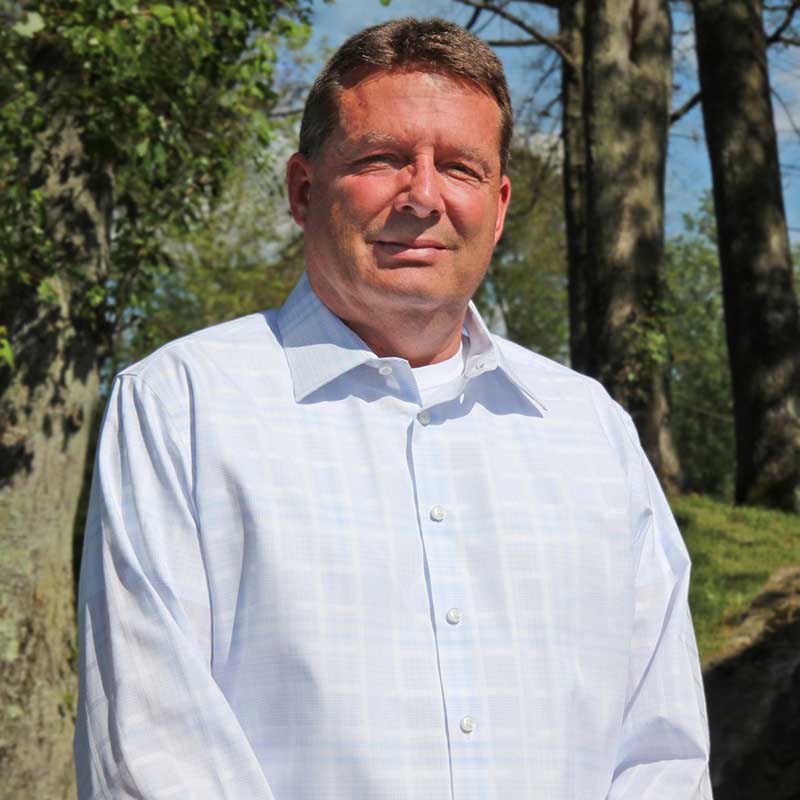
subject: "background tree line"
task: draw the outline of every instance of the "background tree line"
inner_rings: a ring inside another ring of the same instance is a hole
[[[666,255],[664,239],[664,184],[669,126],[697,103],[701,104],[712,171],[714,207],[733,404],[736,453],[735,500],[800,512],[800,321],[783,197],[766,48],[796,45],[795,20],[800,4],[796,0],[771,9],[772,30],[768,33],[761,0],[692,0],[700,89],[681,109],[670,106],[673,77],[671,6],[668,0],[547,0],[543,2],[493,2],[456,0],[474,10],[470,23],[474,27],[484,13],[504,18],[518,29],[521,37],[493,42],[498,47],[545,47],[554,53],[561,66],[564,219],[566,224],[571,364],[598,378],[634,416],[644,446],[663,484],[674,492],[682,487],[681,465],[672,430],[667,343],[659,312],[663,302]],[[544,35],[523,13],[533,5],[557,10],[558,35]]]
[[[283,212],[280,155],[291,143],[303,92],[302,47],[309,33],[310,0],[154,2],[70,0],[2,3],[0,38],[0,717],[0,797],[70,797],[72,792],[71,731],[75,687],[74,596],[86,495],[104,385],[117,369],[170,339],[214,322],[280,303],[302,271],[302,243]],[[530,70],[531,92],[544,80],[558,79],[559,147],[537,134],[541,108],[523,107],[511,162],[514,197],[505,232],[477,300],[495,326],[517,341],[599,378],[632,415],[658,474],[670,492],[697,491],[752,504],[800,512],[800,324],[781,183],[767,56],[768,48],[797,46],[800,0],[765,8],[759,0],[693,0],[700,91],[680,108],[672,107],[674,35],[668,0],[452,0],[471,9],[467,25],[480,34],[487,20],[503,18],[520,34],[492,44],[542,53]],[[714,192],[686,221],[683,234],[665,237],[665,175],[669,126],[699,103],[702,107]],[[556,15],[558,34],[542,31],[535,9]]]
[[[0,794],[4,797],[65,798],[73,794],[72,737],[75,679],[74,586],[80,550],[75,528],[96,428],[101,383],[122,340],[132,335],[159,297],[166,297],[181,266],[169,249],[168,238],[200,230],[247,151],[259,169],[275,128],[277,46],[302,42],[307,33],[308,4],[303,0],[204,0],[166,3],[125,0],[44,0],[35,3],[4,0],[0,6],[0,349],[0,659]],[[175,298],[179,311],[188,298]]]

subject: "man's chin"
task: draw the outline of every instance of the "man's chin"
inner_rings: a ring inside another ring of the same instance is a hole
[[[464,296],[454,287],[449,287],[441,272],[430,266],[407,266],[403,267],[380,268],[372,288],[376,301],[392,302],[392,298],[407,308],[413,307],[434,310],[447,306],[460,305],[468,302],[470,296]]]

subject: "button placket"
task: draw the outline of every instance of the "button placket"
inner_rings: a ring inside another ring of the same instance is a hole
[[[461,550],[463,543],[463,509],[458,487],[453,485],[450,473],[443,461],[443,443],[439,438],[447,425],[448,414],[437,406],[424,408],[417,406],[416,413],[411,419],[411,455],[417,489],[418,519],[424,544],[429,580],[431,609],[437,633],[435,638],[443,697],[452,749],[452,769],[457,783],[465,779],[470,759],[489,746],[479,718],[484,712],[479,693],[482,682],[482,669],[479,657],[467,575]],[[423,411],[428,411],[437,424],[423,430],[427,415]],[[459,394],[469,378],[465,374],[459,384]],[[449,402],[437,396],[436,401]]]

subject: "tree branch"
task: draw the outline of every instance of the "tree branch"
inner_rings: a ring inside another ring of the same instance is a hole
[[[528,4],[533,5],[546,6],[555,9],[559,9],[564,1],[562,0],[519,0],[520,2],[524,2]]]
[[[471,31],[477,22],[482,10],[479,8],[475,8],[469,20],[465,26],[464,26],[466,30]]]
[[[688,100],[682,105],[670,113],[670,125],[672,125],[684,116],[698,104],[701,100],[701,93],[698,91]]]
[[[767,38],[767,45],[782,41],[782,35],[788,28],[791,24],[796,13],[800,8],[800,0],[792,0],[791,4],[786,8],[786,12],[784,18],[774,31]]]
[[[280,110],[274,110],[267,112],[267,117],[272,118],[283,118],[302,114],[304,109],[301,107],[297,108]]]
[[[572,66],[574,66],[572,59],[557,37],[546,36],[524,20],[492,2],[483,2],[479,0],[455,0],[458,2],[474,9],[485,10],[503,18],[517,26],[531,38],[540,44],[548,47],[558,54],[561,58]]]
[[[493,47],[513,47],[536,46],[541,46],[543,43],[539,40],[530,38],[528,39],[516,39],[494,40],[486,40],[486,44]]]
[[[782,108],[791,127],[796,134],[800,137],[800,126],[795,121],[790,109],[779,92],[774,89],[771,89],[771,94],[778,102]]]

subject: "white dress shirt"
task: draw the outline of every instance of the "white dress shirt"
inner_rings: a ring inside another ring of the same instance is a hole
[[[319,301],[304,276],[282,309],[244,317],[170,343],[117,377],[107,408],[97,458],[80,582],[80,693],[75,748],[80,798],[292,800],[709,800],[708,735],[699,665],[687,601],[690,559],[630,420],[597,383],[489,333],[474,306],[467,311],[465,365],[422,401],[406,360],[378,357]]]

